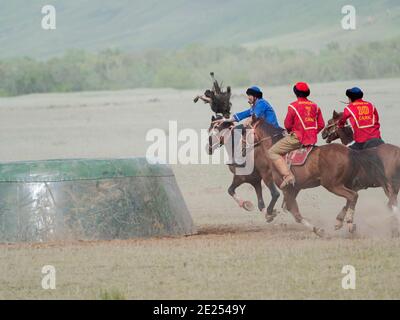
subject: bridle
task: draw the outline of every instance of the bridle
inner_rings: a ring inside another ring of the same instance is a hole
[[[252,145],[249,147],[255,147],[259,145],[263,142],[265,141],[272,140],[275,138],[283,135],[283,132],[275,134],[274,135],[262,138],[261,139],[259,138],[257,142],[256,142]],[[250,129],[254,130],[254,134],[257,139],[257,136],[255,132],[255,130],[261,123],[261,121],[256,121],[254,125],[250,123],[249,125]],[[247,150],[247,147],[246,148]]]
[[[341,120],[337,120],[335,121],[329,125],[326,126],[325,129],[329,129],[335,127],[335,128],[333,131],[329,131],[327,136],[325,140],[328,140],[333,134],[337,134],[339,136],[335,139],[331,141],[333,141],[339,138],[340,138],[338,131],[339,130],[338,123]],[[343,128],[351,128],[351,125],[346,124]]]
[[[274,135],[262,138],[258,138],[258,137],[255,132],[255,129],[260,125],[261,121],[256,121],[254,124],[250,123],[248,125],[249,129],[250,129],[254,132],[255,142],[253,143],[248,143],[249,139],[248,138],[249,132],[246,132],[245,143],[246,144],[244,148],[246,150],[254,149],[255,147],[260,146],[262,142],[271,140],[277,137],[282,135],[283,133],[274,134]],[[213,125],[210,131],[211,132],[215,130],[217,125],[221,122],[217,120],[211,123]],[[221,146],[223,145],[221,139],[218,143],[210,144],[210,148],[214,149],[217,145]],[[236,127],[232,124],[229,128],[225,128],[230,130],[231,131]],[[219,130],[220,133],[223,130]],[[242,138],[242,144],[243,142],[243,136]],[[211,138],[211,134],[209,137]]]
[[[219,142],[217,142],[213,144],[210,143],[213,135],[209,134],[209,148],[213,150],[217,146],[221,147],[223,145],[222,141],[222,137],[220,137]],[[217,130],[216,128],[221,122],[218,120],[216,120],[211,123],[212,126],[210,130],[209,129],[210,134],[211,132],[215,132]],[[229,128],[225,128],[228,129],[231,131],[234,126],[233,127],[233,123]],[[220,134],[223,129],[222,130],[218,130],[218,134],[219,132]]]

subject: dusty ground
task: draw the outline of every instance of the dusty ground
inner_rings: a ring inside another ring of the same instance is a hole
[[[102,298],[101,292],[115,292],[126,298],[184,299],[217,298],[267,299],[274,298],[336,298],[340,299],[371,298],[400,299],[400,240],[391,238],[392,216],[385,210],[386,199],[381,189],[362,191],[356,216],[358,235],[350,239],[345,231],[333,232],[334,218],[345,202],[320,188],[303,192],[298,199],[304,215],[325,228],[330,238],[319,239],[295,224],[291,216],[283,212],[271,226],[265,223],[262,215],[257,212],[247,213],[238,208],[226,192],[232,176],[224,165],[173,165],[174,171],[199,233],[193,237],[143,240],[37,245],[0,245],[0,298]],[[149,143],[144,140],[148,130],[154,128],[168,129],[168,120],[179,120],[179,128],[205,129],[209,124],[210,112],[204,104],[192,104],[192,97],[199,92],[164,90],[132,90],[132,91],[37,95],[0,99],[0,133],[1,161],[29,160],[57,158],[94,158],[143,156]],[[367,92],[366,97],[375,103],[381,112],[384,139],[399,146],[398,129],[399,110],[397,106],[400,79],[357,82]],[[335,108],[341,109],[344,89],[355,84],[348,82],[314,85],[312,99],[319,103],[327,119]],[[278,117],[282,121],[288,102],[293,100],[288,87],[264,88],[266,96],[278,111]],[[51,292],[41,289],[41,267],[49,264],[55,266],[57,271],[57,289]],[[357,289],[348,291],[341,289],[343,265],[353,265],[357,272]],[[247,105],[241,89],[234,89],[234,112]],[[255,201],[252,187],[243,186],[238,191],[244,198]],[[267,202],[270,196],[265,189],[264,196]]]

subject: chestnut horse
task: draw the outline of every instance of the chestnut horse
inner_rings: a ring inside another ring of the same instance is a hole
[[[330,144],[316,147],[311,151],[305,164],[301,166],[292,166],[292,171],[296,178],[296,183],[283,189],[284,201],[287,210],[291,212],[297,222],[301,223],[319,236],[323,236],[324,230],[312,224],[301,215],[296,199],[301,190],[315,187],[322,186],[332,193],[338,196],[346,199],[347,203],[337,217],[336,230],[340,229],[343,225],[344,219],[348,226],[350,232],[354,232],[355,226],[353,223],[355,208],[358,200],[358,192],[356,191],[369,187],[382,186],[386,184],[386,180],[383,170],[383,166],[379,158],[373,155],[356,152],[340,144]],[[267,155],[268,150],[273,144],[272,137],[277,134],[276,128],[268,124],[262,119],[253,119],[251,125],[254,130],[255,137],[255,141],[260,141],[262,152],[258,155],[265,159],[269,159]],[[273,177],[277,185],[281,184],[282,178],[277,171],[273,169]]]
[[[252,185],[254,187],[257,197],[259,210],[264,213],[267,222],[271,222],[276,216],[276,212],[274,208],[280,196],[280,194],[272,179],[272,173],[269,162],[265,158],[261,156],[262,150],[258,147],[254,145],[254,158],[258,160],[254,164],[254,169],[252,173],[248,175],[240,175],[236,174],[236,167],[233,165],[229,165],[229,169],[234,175],[232,183],[228,189],[229,194],[238,204],[241,207],[248,211],[255,209],[250,201],[245,201],[238,197],[235,190],[241,185],[245,183]],[[211,156],[216,148],[224,145],[224,139],[231,138],[232,134],[224,135],[224,132],[230,131],[235,128],[232,122],[221,122],[222,118],[221,116],[213,117],[209,130],[209,139],[208,152]],[[270,191],[271,196],[271,200],[267,208],[265,208],[262,192],[262,186],[261,181],[263,181]],[[281,130],[279,134],[280,138],[283,135]],[[218,142],[213,144],[213,140]]]
[[[391,144],[382,144],[376,147],[359,151],[364,152],[375,153],[379,158],[382,161],[386,178],[388,183],[387,188],[383,188],[389,200],[388,205],[389,209],[394,212],[398,212],[398,200],[397,200],[400,187],[400,148]],[[338,139],[341,139],[342,144],[347,145],[353,141],[353,132],[350,126],[346,126],[340,129],[337,125],[338,121],[342,118],[343,113],[339,113],[334,110],[332,119],[329,120],[327,126],[322,133],[322,137],[329,143]]]

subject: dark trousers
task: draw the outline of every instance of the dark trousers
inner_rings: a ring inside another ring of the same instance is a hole
[[[351,149],[356,150],[363,150],[379,146],[380,145],[385,143],[382,139],[378,139],[374,138],[375,139],[371,139],[363,143],[358,143],[356,142],[350,146]]]

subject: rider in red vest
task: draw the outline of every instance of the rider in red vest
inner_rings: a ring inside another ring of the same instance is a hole
[[[295,178],[284,160],[283,156],[291,151],[298,149],[304,146],[316,145],[317,140],[317,134],[326,126],[320,109],[317,104],[307,99],[310,94],[310,90],[307,84],[302,82],[300,82],[295,85],[293,89],[298,100],[291,103],[288,108],[288,112],[285,121],[285,127],[290,135],[285,137],[272,146],[269,152],[269,157],[273,162],[276,169],[283,177],[283,181],[280,187],[281,189],[290,184],[294,184]]]
[[[363,100],[363,91],[359,88],[355,87],[346,91],[346,95],[349,99],[349,104],[345,109],[342,117],[338,124],[339,127],[344,127],[348,119],[349,119],[354,132],[354,137],[355,143],[349,147],[356,150],[360,150],[377,146],[384,143],[381,137],[379,118],[378,112],[373,104],[367,101]]]
[[[317,141],[317,134],[326,126],[320,109],[317,104],[307,99],[307,98],[310,93],[307,83],[299,83],[295,86],[294,90],[298,99],[289,105],[288,112],[284,124],[289,133],[293,132],[303,146],[315,145]]]

